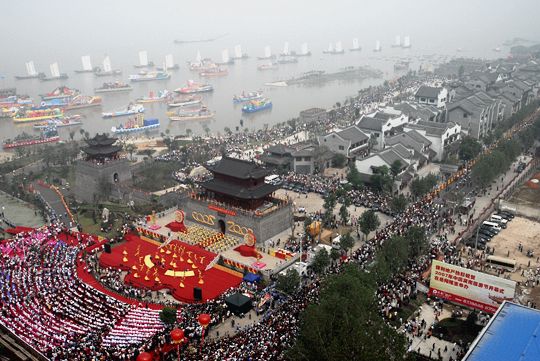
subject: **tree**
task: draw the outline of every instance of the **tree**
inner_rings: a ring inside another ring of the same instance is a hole
[[[392,177],[394,180],[401,171],[402,165],[402,164],[401,160],[397,159],[391,164],[391,166],[390,171],[392,175]]]
[[[210,128],[206,125],[203,126],[203,130],[205,133],[207,138],[208,136],[209,138],[210,132]]]
[[[393,212],[398,213],[398,214],[403,212],[406,208],[407,204],[407,198],[402,194],[398,194],[400,195],[395,196],[392,198],[391,207]]]
[[[334,193],[330,193],[324,198],[324,202],[323,206],[324,210],[323,217],[323,221],[324,225],[328,227],[332,224],[333,218],[333,211],[335,207],[337,201],[336,197]]]
[[[355,188],[358,189],[362,187],[362,183],[360,174],[357,169],[356,164],[353,162],[350,163],[349,171],[347,175],[347,179],[350,184]]]
[[[415,226],[411,226],[407,231],[404,236],[405,240],[409,243],[409,250],[408,259],[413,259],[419,257],[427,249],[428,245],[428,240],[426,236],[425,230],[423,227]]]
[[[389,175],[389,170],[387,166],[380,166],[382,167],[375,168],[373,173],[370,178],[370,183],[374,189],[380,192],[388,192],[392,190],[392,183],[393,183],[392,179]]]
[[[336,153],[333,158],[333,164],[336,168],[340,168],[344,167],[347,161],[347,157],[344,155],[340,153]]]
[[[460,159],[464,161],[468,161],[475,158],[482,150],[482,145],[475,139],[468,136],[463,138],[459,146],[458,154]]]
[[[339,212],[342,223],[342,224],[346,225],[349,221],[349,213],[347,207],[347,206],[345,203],[341,205]]]
[[[322,248],[315,256],[312,263],[311,267],[312,267],[314,272],[318,274],[322,274],[326,269],[330,263],[330,257],[328,253],[325,248]]]
[[[230,128],[229,127],[225,127],[224,130],[227,135],[230,136],[232,135],[232,132]]]
[[[378,217],[373,210],[367,210],[362,213],[359,220],[359,226],[361,231],[365,236],[366,240],[369,234],[369,233],[377,229],[380,224],[380,221]]]
[[[331,258],[333,262],[337,261],[341,256],[340,252],[337,249],[333,248],[332,248],[330,252],[330,258]]]
[[[69,133],[70,140],[73,142],[75,134],[75,131],[74,130],[70,130]]]
[[[277,289],[287,294],[292,294],[298,287],[300,283],[300,276],[295,269],[290,268],[285,275],[279,274],[276,283],[276,289]]]
[[[172,325],[176,322],[177,318],[177,309],[172,307],[164,307],[161,312],[160,310],[159,316],[160,320],[167,326],[171,326]]]
[[[191,135],[193,134],[193,131],[192,130],[188,128],[187,130],[186,128],[186,134],[188,138],[192,136]]]
[[[458,69],[458,78],[461,79],[463,78],[465,70],[463,65],[462,63]]]
[[[133,160],[133,155],[134,151],[138,148],[132,143],[128,143],[124,148],[126,152],[130,155],[130,159]]]
[[[340,246],[343,250],[347,251],[351,249],[354,245],[354,240],[350,233],[351,232],[348,232],[341,236],[340,241]]]

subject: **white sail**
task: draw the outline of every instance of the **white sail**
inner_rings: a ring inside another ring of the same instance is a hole
[[[337,41],[339,42],[336,42],[335,49],[336,52],[343,52],[342,42],[341,41]]]
[[[377,40],[375,46],[375,51],[380,51],[381,49],[381,44],[379,40]]]
[[[82,65],[82,69],[86,71],[90,71],[92,70],[92,66],[90,56],[83,56],[81,57]]]
[[[285,42],[284,45],[283,51],[283,55],[290,55],[289,44],[289,42]]]
[[[405,36],[404,38],[403,47],[407,48],[411,46],[410,42],[410,38],[409,36]]]
[[[264,49],[264,57],[266,58],[270,58],[271,56],[271,48],[270,46],[266,46]]]
[[[103,61],[103,71],[106,72],[111,72],[112,70],[112,68],[110,58],[109,56],[106,56]]]
[[[241,45],[236,45],[234,48],[235,57],[238,58],[242,58],[242,50]]]
[[[198,49],[196,57],[196,61],[197,63],[201,63],[202,61],[202,57],[200,52]]]
[[[352,48],[355,49],[359,49],[359,40],[358,38],[354,38],[353,40],[353,44]]]
[[[52,77],[60,77],[60,73],[58,63],[56,62],[52,64],[50,64],[50,69]]]
[[[334,45],[331,43],[330,42],[327,50],[327,51],[331,53],[332,52],[334,52]]]
[[[307,43],[303,43],[301,46],[301,54],[304,55],[308,54],[309,52],[308,45]]]
[[[166,66],[165,70],[169,69],[174,67],[174,62],[173,55],[171,54],[169,54],[165,56],[165,62]]]
[[[26,62],[26,67],[27,73],[29,76],[33,76],[37,75],[37,73],[35,69],[34,62],[32,61]]]
[[[224,63],[228,63],[230,61],[229,50],[227,49],[223,49],[222,52],[222,62]]]
[[[139,51],[139,64],[142,66],[147,66],[148,64],[148,58],[147,51],[143,50],[145,51]]]
[[[401,46],[401,39],[400,35],[397,35],[395,38],[395,44],[393,45],[397,46]]]

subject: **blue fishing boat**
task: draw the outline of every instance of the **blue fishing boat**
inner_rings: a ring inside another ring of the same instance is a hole
[[[253,113],[264,110],[273,108],[272,107],[272,102],[268,99],[263,99],[259,100],[253,100],[251,101],[247,104],[242,107],[242,112],[247,113]]]

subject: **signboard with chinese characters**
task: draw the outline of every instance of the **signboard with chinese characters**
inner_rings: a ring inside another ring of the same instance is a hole
[[[441,298],[486,312],[491,313],[495,313],[502,302],[506,300],[510,301],[514,299],[516,282],[480,272],[445,263],[440,261],[434,260],[432,264],[429,294]]]

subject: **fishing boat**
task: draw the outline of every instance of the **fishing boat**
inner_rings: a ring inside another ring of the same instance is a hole
[[[122,74],[122,71],[119,69],[112,69],[111,61],[109,56],[106,56],[103,61],[102,65],[102,69],[101,67],[96,67],[94,72],[95,76],[101,77],[106,76],[117,76]]]
[[[90,56],[86,55],[81,57],[82,67],[83,68],[79,70],[75,70],[75,73],[90,73],[94,72],[95,69],[92,67],[91,60]]]
[[[399,61],[394,64],[394,71],[405,71],[409,70],[409,62],[407,61]]]
[[[178,64],[174,63],[174,59],[172,54],[169,54],[165,56],[165,60],[164,67],[163,67],[160,69],[159,67],[158,70],[165,70],[163,71],[172,70],[177,70],[180,68]]]
[[[55,127],[51,127],[43,130],[42,134],[39,136],[31,136],[25,133],[18,136],[12,140],[8,138],[3,144],[3,149],[10,149],[35,145],[46,144],[46,143],[59,142],[60,138],[57,131]]]
[[[199,71],[205,69],[206,66],[207,66],[203,61],[200,51],[197,51],[196,57],[195,61],[188,62],[189,67],[190,71]]]
[[[37,123],[33,125],[33,129],[44,129],[50,127],[62,128],[63,127],[77,126],[82,124],[82,122],[78,120],[83,117],[80,115],[70,115],[72,116],[67,116],[60,119],[53,119]]]
[[[171,75],[170,73],[161,71],[152,71],[150,72],[142,71],[138,74],[132,75],[129,76],[129,80],[133,82],[153,81],[164,80],[170,79]]]
[[[115,134],[126,134],[138,132],[143,132],[149,130],[156,129],[160,127],[159,119],[155,118],[145,119],[141,113],[135,117],[128,119],[126,123],[121,124],[117,127],[112,126],[111,132]]]
[[[215,64],[218,65],[230,65],[234,64],[234,59],[229,56],[229,50],[227,49],[223,49],[222,52],[222,61]]]
[[[69,103],[69,97],[66,97],[62,98],[57,98],[48,100],[44,100],[40,103],[38,108],[40,109],[51,108],[62,108],[66,107]]]
[[[391,47],[396,48],[398,48],[402,46],[401,38],[400,35],[396,35],[395,37],[395,41],[394,42],[391,46]]]
[[[130,103],[126,108],[113,112],[106,112],[102,113],[102,117],[104,118],[108,118],[124,116],[135,115],[133,114],[143,113],[145,110],[143,106],[139,104],[132,104]]]
[[[200,104],[202,101],[202,97],[200,96],[189,96],[187,97],[182,97],[173,99],[172,101],[167,104],[167,106],[172,108],[175,107],[188,107]]]
[[[175,89],[175,92],[185,94],[191,94],[198,93],[211,92],[214,90],[212,85],[210,84],[202,84],[196,83],[191,80],[189,80],[187,85],[186,87],[180,88]]]
[[[177,121],[181,120],[185,121],[196,120],[205,120],[212,119],[215,114],[203,106],[197,109],[189,110],[178,109],[177,111],[173,112],[168,112],[167,115],[171,121]]]
[[[148,61],[148,54],[146,50],[141,50],[143,51],[139,51],[138,56],[139,54],[139,64],[133,66],[136,68],[149,68],[154,66],[154,64],[152,61]]]
[[[409,48],[411,47],[410,36],[405,36],[404,39],[402,46],[402,48]]]
[[[76,95],[78,96],[73,97],[66,106],[64,110],[71,110],[85,108],[100,106],[102,105],[102,98],[98,96]]]
[[[13,107],[4,107],[0,108],[0,119],[9,119],[14,117],[18,109],[19,108]]]
[[[22,109],[22,108],[18,110],[12,120],[16,123],[26,123],[39,121],[51,119],[59,118],[63,117],[63,110],[60,108],[33,109]]]
[[[328,49],[323,51],[324,54],[334,54],[332,55],[340,54],[344,54],[344,49],[343,49],[341,41],[337,41],[339,42],[336,42],[335,47],[334,46],[332,43],[330,43]]]
[[[40,77],[39,79],[42,81],[48,81],[66,79],[69,77],[66,73],[61,73],[57,62],[56,62],[50,65],[50,67],[51,77],[44,76],[46,77]]]
[[[253,100],[251,101],[247,104],[242,107],[242,112],[245,113],[253,113],[272,108],[272,102],[268,99],[261,99],[259,100]]]
[[[375,52],[380,52],[382,51],[381,44],[379,40],[377,40],[375,44],[375,48],[372,50]]]
[[[278,68],[278,67],[277,63],[273,62],[267,62],[269,63],[262,64],[257,67],[257,69],[261,71],[270,70],[274,70]]]
[[[311,56],[312,54],[308,47],[308,45],[307,43],[303,43],[301,46],[301,49],[299,53],[298,53],[293,54],[296,55],[298,57],[302,57]]]
[[[61,86],[56,88],[52,91],[48,93],[39,96],[45,101],[55,99],[71,98],[81,93],[80,92],[79,90],[70,88],[66,86]]]
[[[243,53],[241,45],[236,45],[234,48],[234,56],[231,58],[235,60],[246,59],[250,57],[247,54]]]
[[[361,51],[361,45],[360,47],[358,38],[354,38],[352,42],[352,48],[348,50],[353,51]]]
[[[171,95],[169,91],[165,89],[166,90],[161,90],[156,94],[152,91],[150,91],[149,96],[136,99],[137,104],[138,103],[145,103],[162,102],[170,99]]]
[[[6,97],[0,98],[0,107],[17,107],[23,105],[31,105],[33,102],[32,98],[27,95],[12,95]]]
[[[219,67],[215,66],[217,67],[212,67],[205,70],[199,73],[199,76],[204,77],[219,77],[228,75],[228,70],[225,68]]]
[[[280,64],[285,64],[298,63],[298,59],[294,56],[290,56],[290,55],[288,56],[280,56],[277,61]]]
[[[275,55],[272,55],[271,48],[270,46],[265,46],[264,51],[264,56],[260,57],[257,57],[258,60],[268,60],[275,59]]]
[[[291,54],[289,47],[289,43],[287,42],[285,42],[284,45],[283,50],[280,55],[283,56],[290,56]]]
[[[242,92],[242,94],[240,95],[234,95],[233,98],[233,103],[237,104],[246,102],[254,100],[261,99],[263,96],[262,92],[258,91],[253,91],[255,92],[246,92],[248,93]]]
[[[104,93],[123,92],[127,92],[133,90],[133,89],[131,85],[120,82],[116,81],[118,82],[113,82],[103,83],[102,87],[93,89],[95,93]]]
[[[14,77],[18,80],[31,79],[42,78],[47,76],[44,73],[40,72],[38,73],[35,68],[34,61],[30,61],[25,63],[26,70],[27,74],[25,75],[16,76]]]

